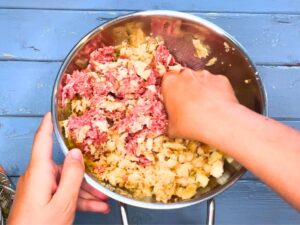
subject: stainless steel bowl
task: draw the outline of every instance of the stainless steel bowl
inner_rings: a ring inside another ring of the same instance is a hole
[[[124,26],[129,23],[139,23],[148,36],[152,33],[153,25],[153,21],[165,21],[176,26],[178,35],[187,34],[200,36],[206,44],[210,46],[211,52],[211,56],[217,57],[217,62],[212,66],[205,68],[213,73],[226,75],[233,86],[240,103],[261,114],[266,114],[266,95],[258,73],[254,65],[243,48],[233,37],[217,26],[203,19],[189,14],[171,11],[144,11],[123,16],[112,20],[96,28],[86,35],[72,50],[66,58],[58,74],[53,91],[52,102],[52,111],[55,134],[64,154],[67,154],[68,149],[65,143],[59,126],[58,121],[67,117],[59,107],[59,102],[61,90],[61,84],[64,79],[64,73],[83,68],[87,65],[89,53],[94,50],[102,44],[109,45],[114,45],[122,41],[122,36],[115,32],[115,28]],[[195,197],[189,200],[166,203],[161,203],[153,201],[143,201],[130,198],[110,190],[96,181],[92,174],[85,173],[85,178],[90,185],[112,198],[122,203],[143,208],[156,209],[174,209],[189,206],[210,199],[219,194],[237,181],[245,172],[244,167],[233,167],[227,164],[225,170],[231,175],[226,183],[222,185],[212,184],[209,189],[203,190],[199,190]],[[229,49],[224,47],[224,43],[228,43]]]

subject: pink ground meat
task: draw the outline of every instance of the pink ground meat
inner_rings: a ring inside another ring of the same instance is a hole
[[[118,67],[114,67],[103,72],[100,64],[105,66],[116,61],[116,50],[113,46],[99,48],[91,53],[88,67],[80,71],[76,70],[71,74],[66,74],[62,92],[61,103],[64,108],[73,98],[85,98],[91,102],[89,110],[80,115],[73,114],[68,121],[68,127],[71,133],[81,128],[86,125],[91,128],[87,133],[82,145],[84,147],[91,143],[99,147],[103,143],[107,141],[107,133],[99,131],[99,129],[92,124],[92,120],[104,120],[108,121],[110,131],[115,130],[119,135],[126,133],[126,148],[128,152],[134,153],[137,146],[136,141],[140,134],[145,134],[149,136],[157,136],[165,133],[167,125],[167,115],[163,104],[161,98],[160,88],[162,76],[157,72],[156,65],[160,64],[166,66],[176,64],[175,60],[164,45],[162,44],[158,46],[154,60],[150,67],[151,73],[149,77],[145,80],[138,76],[135,68],[129,68],[124,64],[121,63]],[[138,100],[138,103],[132,108],[120,109],[115,109],[111,111],[101,108],[101,102],[105,101],[108,95],[116,101],[125,104],[131,100]],[[143,164],[149,164],[146,158],[141,156],[139,161]],[[101,78],[101,82],[94,77],[88,74],[94,72]],[[154,85],[156,91],[146,89],[150,85]],[[78,137],[72,134],[71,139],[76,140]],[[120,77],[120,70],[127,75]],[[150,117],[149,121],[144,120],[145,117]]]

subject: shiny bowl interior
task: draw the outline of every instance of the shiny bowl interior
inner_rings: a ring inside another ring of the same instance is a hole
[[[146,35],[151,35],[153,28],[153,21],[162,21],[166,24],[175,26],[178,35],[186,34],[199,36],[211,49],[210,57],[216,57],[217,61],[214,65],[205,67],[204,68],[215,74],[223,74],[227,76],[234,88],[237,97],[240,103],[257,112],[262,114],[266,114],[266,96],[258,72],[243,48],[236,40],[220,28],[213,24],[203,19],[188,14],[170,11],[146,11],[123,16],[108,22],[96,28],[88,34],[74,47],[65,60],[58,74],[53,91],[52,102],[52,110],[55,134],[62,149],[66,155],[68,149],[58,124],[59,120],[67,119],[68,115],[59,107],[59,102],[61,90],[61,83],[64,78],[65,72],[70,73],[74,70],[84,68],[87,64],[90,52],[98,48],[101,44],[110,45],[119,44],[124,38],[121,34],[115,32],[116,28],[124,26],[129,23],[138,23],[142,28]],[[145,208],[160,209],[167,209],[184,207],[190,205],[209,199],[220,193],[237,181],[245,172],[244,168],[238,164],[233,165],[225,162],[225,170],[230,176],[225,184],[220,185],[213,180],[210,183],[208,188],[198,190],[197,194],[192,199],[188,200],[165,203],[156,202],[152,199],[138,200],[132,198],[121,194],[119,190],[114,190],[108,186],[99,183],[92,174],[85,173],[86,180],[93,186],[102,192],[118,201],[131,205]],[[224,43],[228,43],[226,49]]]

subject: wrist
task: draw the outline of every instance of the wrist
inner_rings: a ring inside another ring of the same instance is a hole
[[[214,108],[210,114],[202,120],[196,124],[201,124],[195,129],[200,129],[195,132],[197,135],[196,139],[204,142],[218,148],[223,149],[225,143],[233,141],[227,141],[235,138],[237,130],[242,126],[238,124],[244,120],[248,117],[246,112],[253,112],[247,108],[239,103],[231,102],[225,104],[221,103],[218,108]]]

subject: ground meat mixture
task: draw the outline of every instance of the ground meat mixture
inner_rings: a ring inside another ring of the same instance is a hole
[[[149,197],[162,202],[168,202],[171,198],[187,199],[192,198],[196,193],[197,189],[206,187],[211,177],[220,178],[223,173],[224,156],[214,148],[198,142],[180,139],[171,139],[166,136],[167,116],[162,100],[161,89],[161,81],[164,74],[169,71],[179,71],[183,68],[177,63],[160,38],[146,37],[138,31],[139,36],[125,41],[120,45],[103,47],[96,49],[90,53],[88,65],[85,69],[72,71],[72,74],[65,74],[63,84],[60,102],[63,109],[70,107],[72,113],[67,119],[60,122],[65,138],[82,149],[86,159],[88,168],[101,182],[125,189],[135,198],[142,199]],[[135,39],[135,44],[129,41]]]

